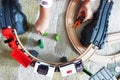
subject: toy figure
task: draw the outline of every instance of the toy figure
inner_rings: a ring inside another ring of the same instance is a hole
[[[50,8],[52,5],[53,0],[40,0],[40,4],[39,2],[40,6],[40,12],[39,17],[35,24],[35,28],[37,32],[38,33],[43,35],[47,28],[48,28],[49,24],[50,16],[50,11],[49,13],[50,9]]]

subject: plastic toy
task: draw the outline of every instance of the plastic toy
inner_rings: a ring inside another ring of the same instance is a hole
[[[61,59],[60,57],[60,62],[67,62],[67,58],[66,57],[62,57]]]
[[[11,26],[14,30],[15,28],[18,34],[22,34],[26,32],[28,29],[27,24],[27,20],[25,15],[23,14],[21,6],[19,2],[19,0],[1,0],[1,4],[0,15],[1,13],[0,20],[0,28],[3,29],[9,27],[7,26]]]
[[[13,49],[12,53],[11,51],[11,56],[15,59],[21,64],[25,67],[26,67],[32,63],[32,60],[26,55],[25,54],[23,51],[25,50],[21,51],[23,50],[19,49],[18,45],[19,47],[18,41],[15,34],[13,29],[9,27],[10,28],[2,29],[2,34],[5,36],[7,40],[5,40],[5,43],[8,43],[9,47]]]
[[[42,49],[44,48],[44,45],[41,39],[39,39],[38,42],[39,47]]]
[[[58,34],[54,34],[55,39],[58,43],[60,40],[60,36]]]
[[[85,12],[83,12],[85,11],[81,12],[81,16],[79,16],[76,20],[75,25],[74,23],[73,28],[77,29],[83,21],[85,18]]]
[[[66,76],[79,72],[83,70],[83,65],[81,60],[77,60],[79,61],[75,61],[70,63],[66,63],[59,66],[60,71],[62,76]]]
[[[49,34],[46,32],[44,32],[43,36],[47,36]]]
[[[17,48],[15,49],[11,52],[11,56],[21,64],[25,67],[27,67],[32,63],[32,59],[30,59],[26,54],[25,56],[24,52]]]
[[[115,76],[111,74],[109,70],[105,68],[103,68],[99,70],[96,74],[91,76],[90,80],[117,80]]]
[[[13,32],[13,30],[9,25],[9,28],[3,29],[2,28],[2,32],[3,36],[5,36],[7,40],[3,41],[6,43],[8,43],[9,47],[14,49],[17,48],[18,48],[17,41],[17,40]]]
[[[29,50],[29,51],[31,54],[32,55],[35,57],[36,57],[40,54],[36,51],[34,50]]]
[[[34,72],[37,73],[47,76],[51,78],[52,78],[55,70],[55,66],[53,65],[48,64],[43,62],[36,62],[34,69]]]
[[[83,72],[90,76],[94,75],[93,74],[84,68],[83,67]]]

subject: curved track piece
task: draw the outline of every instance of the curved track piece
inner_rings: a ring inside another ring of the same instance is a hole
[[[84,61],[89,60],[89,59],[96,62],[100,62],[104,63],[108,62],[109,63],[113,63],[112,59],[114,56],[117,57],[116,62],[120,61],[120,55],[118,55],[104,56],[95,54],[98,49],[98,47],[94,47],[94,45],[92,44],[89,45],[88,48],[86,48],[82,45],[77,37],[76,32],[75,34],[75,30],[72,26],[74,25],[74,16],[75,18],[74,14],[77,6],[79,2],[79,0],[71,0],[68,7],[66,15],[66,28],[68,36],[71,42],[74,47],[79,53],[81,55],[76,59],[80,59],[80,58]],[[120,32],[118,33],[109,34],[108,37],[107,43],[111,42],[115,42],[120,40]],[[106,59],[106,60],[103,59],[107,58]]]
[[[92,44],[87,47],[89,48],[85,48],[79,41],[75,32],[75,29],[73,28],[74,20],[73,22],[74,18],[74,13],[77,6],[76,4],[79,3],[79,0],[71,0],[71,2],[69,4],[66,15],[66,28],[68,36],[75,49],[81,54],[77,59],[82,59],[83,62],[88,61],[86,60],[90,60],[89,59],[98,49],[98,47],[96,47]]]
[[[4,29],[2,31],[3,35],[9,40],[9,39],[12,39],[12,41],[7,43],[10,44],[12,42],[12,45],[14,43],[15,47],[8,46],[13,49],[15,49],[18,48],[23,51],[25,55],[32,59],[33,60],[33,62],[39,61],[39,59],[36,57],[35,56],[31,55],[31,53],[22,44],[18,36],[17,33],[15,29],[13,30],[11,28]],[[43,61],[43,62],[46,62],[47,63],[56,65],[57,66],[63,64],[63,63],[50,63],[50,62]],[[66,63],[72,62],[78,59],[73,60]],[[9,35],[7,35],[9,31],[10,34]],[[13,33],[12,35],[11,33]],[[42,61],[41,59],[40,61]],[[7,34],[4,33],[7,33]],[[16,42],[18,42],[16,43]],[[6,31],[7,31],[7,32]]]
[[[72,27],[73,23],[74,25],[73,17],[74,19],[74,15],[72,14],[68,14],[70,13],[72,12],[70,11],[75,12],[76,4],[76,2],[77,4],[79,0],[72,0],[69,5],[67,11],[66,16],[66,20],[67,24],[66,22],[66,27],[68,34],[69,37],[76,50],[78,50],[78,51],[81,55],[77,58],[74,60],[68,62],[66,63],[74,62],[74,61],[82,59],[83,62],[88,61],[86,60],[90,60],[89,59],[93,54],[96,55],[95,53],[98,49],[98,47],[96,47],[92,44],[88,46],[90,47],[86,48],[82,45],[80,43],[77,39],[77,37],[73,28]],[[25,55],[32,59],[33,63],[32,66],[34,66],[34,62],[38,61],[39,59],[30,54],[26,49],[25,47],[24,49],[24,47],[19,39],[17,34],[16,31],[17,30],[14,30],[13,34],[15,35],[11,34],[13,38],[15,38],[14,43],[14,44],[18,46],[17,48],[21,49],[24,53]],[[47,62],[45,63],[54,64],[56,66],[58,66],[63,64],[65,63],[51,63]],[[110,39],[109,37],[109,42],[111,40],[112,42],[111,38],[112,40],[112,35]],[[9,36],[6,38],[11,38]],[[16,39],[17,40],[17,44],[16,41],[15,41]],[[13,49],[16,48],[15,46]],[[43,62],[45,62],[44,60]]]
[[[101,0],[101,3],[98,10],[96,10],[98,11],[94,13],[94,15],[93,19],[91,23],[87,24],[87,26],[85,26],[81,34],[81,38],[80,42],[85,46],[87,46],[92,43],[93,44],[99,47],[99,49],[102,49],[107,39],[108,33],[107,34],[108,28],[108,21],[111,10],[113,3],[113,1],[108,2],[108,0]]]

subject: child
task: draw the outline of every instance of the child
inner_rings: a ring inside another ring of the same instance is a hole
[[[44,34],[44,33],[48,27],[49,25],[50,15],[50,11],[49,13],[50,9],[50,8],[52,5],[53,0],[40,0],[40,14],[38,19],[35,24],[35,28],[38,33],[40,34]],[[93,14],[92,9],[91,11],[91,6],[90,5],[91,1],[94,1],[92,0],[84,0],[84,1],[79,11],[78,16],[79,17],[81,12],[84,11],[86,15],[86,17],[84,21],[85,21],[92,18]]]
[[[50,16],[50,11],[49,13],[50,9],[50,8],[52,5],[53,0],[41,0],[39,1],[40,7],[40,14],[38,19],[35,24],[35,28],[37,32],[37,33],[41,34],[45,34],[44,33],[48,27],[49,26]]]

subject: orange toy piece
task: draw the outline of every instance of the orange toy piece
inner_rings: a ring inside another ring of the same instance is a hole
[[[73,24],[73,28],[77,29],[84,20],[85,18],[85,12],[83,11],[82,10],[81,14],[77,19],[74,25]]]
[[[74,25],[73,26],[74,29],[77,29],[81,24],[82,22],[87,20],[90,19],[88,18],[89,17],[91,16],[92,17],[92,13],[89,13],[93,11],[91,10],[90,3],[91,1],[90,0],[84,0],[79,10],[77,18]],[[89,12],[89,11],[91,11]],[[89,14],[89,15],[88,15]],[[88,18],[88,19],[87,18]]]

